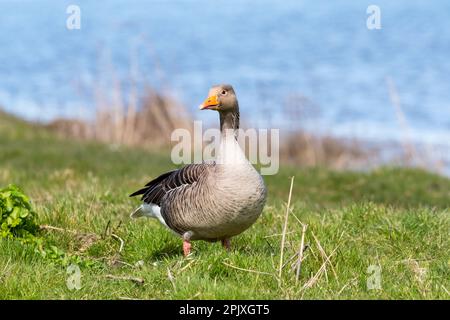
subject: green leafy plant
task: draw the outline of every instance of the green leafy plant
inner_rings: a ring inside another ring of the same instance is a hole
[[[7,187],[0,190],[0,238],[19,238],[28,239],[34,236],[38,232],[39,228],[36,222],[36,214],[33,210],[29,198],[16,186],[10,185]]]
[[[12,239],[17,240],[24,244],[33,246],[35,251],[44,258],[49,260],[53,263],[65,266],[71,263],[75,263],[88,266],[94,263],[79,256],[67,254],[66,252],[52,244],[44,237],[40,235],[36,212],[33,210],[30,199],[15,185],[10,185],[0,190],[0,238]]]

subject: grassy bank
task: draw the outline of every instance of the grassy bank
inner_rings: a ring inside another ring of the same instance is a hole
[[[268,202],[263,215],[251,229],[234,239],[232,252],[226,252],[218,245],[195,241],[193,257],[183,258],[180,240],[152,220],[130,221],[129,214],[138,204],[138,199],[131,199],[126,196],[163,171],[173,168],[167,152],[163,150],[158,153],[94,143],[64,140],[43,129],[4,115],[0,115],[0,188],[12,183],[19,185],[31,198],[39,217],[39,224],[64,229],[41,231],[44,237],[70,255],[79,255],[93,264],[81,267],[81,289],[71,291],[66,287],[67,272],[65,267],[43,258],[30,247],[11,240],[0,240],[0,298],[65,299],[109,298],[113,299],[234,298],[292,299],[397,298],[415,299],[430,298],[448,299],[450,288],[450,251],[449,232],[450,180],[420,170],[383,168],[369,173],[335,172],[324,169],[298,169],[283,167],[278,175],[265,178],[269,191]],[[295,177],[281,278],[279,278],[280,244],[291,175]],[[298,283],[294,272],[303,228],[299,221],[308,225],[305,235],[305,248]],[[367,285],[370,265],[380,268],[381,289],[368,290]]]

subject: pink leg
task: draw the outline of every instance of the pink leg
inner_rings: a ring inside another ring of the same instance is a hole
[[[230,250],[231,246],[231,242],[229,238],[225,238],[227,239],[222,239],[221,241],[222,245],[226,250]]]
[[[183,240],[183,252],[185,257],[189,255],[191,250],[191,243],[189,241],[185,240]]]

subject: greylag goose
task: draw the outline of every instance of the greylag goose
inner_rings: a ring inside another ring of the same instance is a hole
[[[241,233],[250,227],[260,215],[265,203],[267,191],[262,177],[249,162],[245,156],[236,139],[239,126],[239,107],[235,92],[231,85],[216,85],[210,89],[208,97],[200,106],[200,110],[215,110],[219,112],[220,122],[221,138],[215,161],[187,165],[180,169],[168,172],[147,183],[145,187],[133,193],[129,197],[142,195],[143,204],[131,214],[131,218],[146,217],[152,217],[181,237],[183,241],[183,251],[185,256],[190,254],[192,240],[221,241],[226,250],[230,248],[230,238]]]

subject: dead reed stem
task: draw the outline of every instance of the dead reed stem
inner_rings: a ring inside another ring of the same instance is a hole
[[[388,88],[390,100],[395,109],[397,118],[399,122],[401,129],[403,133],[403,143],[402,143],[404,151],[408,161],[415,159],[421,161],[420,157],[419,157],[414,145],[411,141],[410,136],[410,129],[407,122],[406,118],[401,105],[400,97],[397,90],[394,82],[391,77],[387,77],[386,80]]]
[[[48,126],[65,135],[71,137],[97,141],[119,145],[127,145],[153,148],[160,146],[170,146],[170,137],[173,131],[178,128],[191,129],[191,118],[187,109],[173,99],[169,88],[163,92],[156,90],[139,78],[139,60],[135,47],[130,53],[128,78],[122,78],[112,64],[109,52],[104,52],[101,57],[102,65],[93,89],[95,117],[92,121],[87,120],[83,122],[71,119],[56,119]]]

